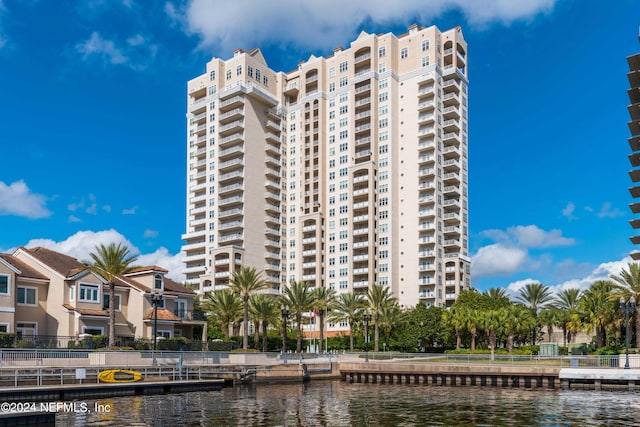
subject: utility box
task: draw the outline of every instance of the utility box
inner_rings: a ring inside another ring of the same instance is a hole
[[[540,350],[539,351],[539,356],[553,357],[557,357],[559,353],[558,348],[558,343],[541,343],[539,346]]]
[[[570,355],[586,355],[588,351],[586,343],[572,343],[574,344],[569,344],[568,350]]]

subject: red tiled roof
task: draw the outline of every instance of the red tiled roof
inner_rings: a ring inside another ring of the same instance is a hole
[[[63,304],[63,307],[70,311],[74,311],[82,315],[99,316],[104,317],[108,317],[109,313],[105,310],[86,309],[76,308],[72,306],[69,304]]]
[[[70,277],[80,272],[84,265],[75,258],[43,247],[35,247],[37,248],[26,249],[27,252],[65,277]]]
[[[165,321],[179,321],[182,320],[169,310],[167,309],[157,309],[157,319]],[[152,307],[145,315],[143,319],[146,320],[154,320],[154,310]]]
[[[0,254],[0,258],[4,260],[20,271],[19,277],[47,280],[49,279],[25,263],[18,259],[8,254]]]
[[[150,266],[143,266],[137,267],[132,270],[128,273],[126,274],[135,274],[143,272],[162,272],[166,273],[169,271],[159,266],[154,265]]]

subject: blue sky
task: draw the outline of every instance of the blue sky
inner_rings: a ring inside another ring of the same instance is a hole
[[[348,46],[360,31],[403,33],[412,22],[445,30],[459,24],[469,45],[470,102],[470,240],[475,287],[508,287],[514,291],[528,281],[538,281],[554,287],[587,286],[594,280],[619,271],[630,251],[629,170],[626,57],[639,51],[640,1],[622,0],[604,3],[592,0],[524,0],[516,1],[432,0],[391,2],[366,0],[314,2],[283,0],[278,8],[268,8],[265,2],[101,0],[0,0],[0,252],[24,245],[43,245],[83,258],[97,243],[126,242],[144,263],[161,264],[177,274],[181,268],[180,237],[185,230],[185,142],[186,82],[204,71],[205,64],[212,56],[229,57],[234,49],[260,47],[272,69],[289,71],[311,54],[328,55],[336,45]]]

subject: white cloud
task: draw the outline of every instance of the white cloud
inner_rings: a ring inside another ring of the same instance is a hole
[[[572,202],[568,202],[565,208],[562,209],[562,215],[568,219],[570,221],[577,219],[578,218],[574,215],[575,209],[575,204]]]
[[[525,226],[519,225],[520,226],[510,227],[505,231],[496,229],[482,231],[480,234],[490,238],[497,242],[506,243],[525,248],[548,248],[552,247],[573,245],[576,241],[572,238],[563,237],[561,230],[555,229],[548,231],[541,229],[535,225],[529,225]]]
[[[144,231],[144,238],[154,238],[158,237],[159,233],[159,232],[155,230],[148,229]]]
[[[91,56],[96,55],[102,59],[105,63],[115,65],[127,63],[128,59],[124,54],[121,48],[117,47],[113,41],[102,38],[99,33],[93,32],[88,40],[80,43],[76,44],[76,50],[83,55],[83,59],[86,60]]]
[[[138,206],[134,206],[134,207],[127,209],[123,209],[122,212],[123,215],[135,215],[137,212]]]
[[[166,248],[162,247],[158,248],[155,252],[148,254],[141,254],[140,250],[136,247],[124,236],[114,229],[95,232],[93,231],[80,231],[60,242],[49,239],[35,239],[28,242],[25,246],[29,248],[41,246],[63,253],[76,258],[81,261],[89,261],[91,252],[95,251],[96,246],[101,244],[108,245],[112,243],[125,245],[130,249],[130,253],[134,255],[138,255],[137,265],[157,265],[169,270],[168,276],[174,280],[180,282],[184,281],[186,276],[182,273],[184,266],[183,262],[184,256],[182,252],[175,255],[170,254]]]
[[[472,256],[472,272],[474,277],[509,275],[519,270],[525,263],[527,259],[527,254],[525,250],[514,247],[509,247],[499,244],[494,244],[480,248],[476,254]]]
[[[0,0],[0,49],[4,47],[7,44],[7,40],[5,34],[4,36],[3,27],[3,22],[6,16],[6,8],[3,2],[3,0]]]
[[[19,180],[8,185],[0,180],[0,216],[6,216],[11,215],[20,216],[33,219],[49,217],[51,213],[46,207],[46,197],[42,195],[33,193],[31,191],[23,180]]]
[[[623,216],[625,216],[625,212],[617,208],[612,208],[612,206],[611,202],[605,202],[598,213],[597,212],[597,217],[602,218],[615,218]]]
[[[68,218],[68,222],[71,223],[75,223],[82,222],[82,220],[78,217],[74,215],[70,215]]]
[[[609,280],[611,275],[618,275],[622,270],[627,268],[628,263],[633,262],[630,257],[626,257],[618,261],[615,261],[602,263],[588,272],[584,275],[557,283],[551,284],[539,280],[529,279],[521,280],[510,283],[507,287],[512,293],[516,293],[517,291],[528,283],[542,283],[548,286],[555,294],[565,289],[576,288],[582,290],[586,290],[595,282],[599,280]]]
[[[407,26],[415,21],[427,25],[436,17],[453,10],[459,10],[470,24],[482,26],[492,22],[508,24],[516,20],[531,19],[541,13],[551,12],[557,0],[491,0],[479,2],[475,0],[432,0],[425,4],[424,0],[405,0],[401,2],[382,0],[325,0],[316,2],[295,0],[281,0],[277,2],[251,2],[243,1],[227,2],[223,8],[219,3],[206,0],[192,0],[182,12],[171,3],[165,4],[165,12],[174,22],[181,21],[177,14],[182,14],[189,32],[200,35],[203,46],[220,46],[229,52],[237,47],[252,48],[268,41],[273,41],[285,45],[293,44],[301,47],[330,49],[353,37],[357,28],[368,21],[378,24],[394,21],[406,21]]]

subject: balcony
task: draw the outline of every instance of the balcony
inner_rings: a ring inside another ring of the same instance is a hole
[[[219,227],[218,226],[218,230],[225,230],[242,227],[243,222],[241,221],[231,221],[233,222],[229,222],[221,223]]]
[[[236,183],[234,184],[223,186],[218,188],[218,193],[221,194],[237,190],[242,190],[244,184],[240,183]]]
[[[219,175],[218,180],[220,182],[236,178],[240,178],[244,176],[244,171],[242,170],[238,170],[240,171],[235,171]]]
[[[243,208],[235,208],[234,209],[226,210],[222,210],[220,211],[218,216],[219,218],[235,216],[238,215],[242,215]]]
[[[240,118],[243,114],[243,108],[239,107],[219,115],[219,120],[221,125],[222,124],[230,120]]]
[[[241,195],[237,195],[239,196],[234,196],[225,198],[221,198],[219,201],[219,206],[222,206],[232,204],[239,204],[243,203],[243,196]]]
[[[357,281],[353,282],[353,288],[356,289],[363,288],[367,288],[369,285],[368,281]]]
[[[234,234],[221,235],[218,241],[221,242],[227,242],[231,241],[242,240],[243,239],[242,234],[243,233],[232,233]]]

